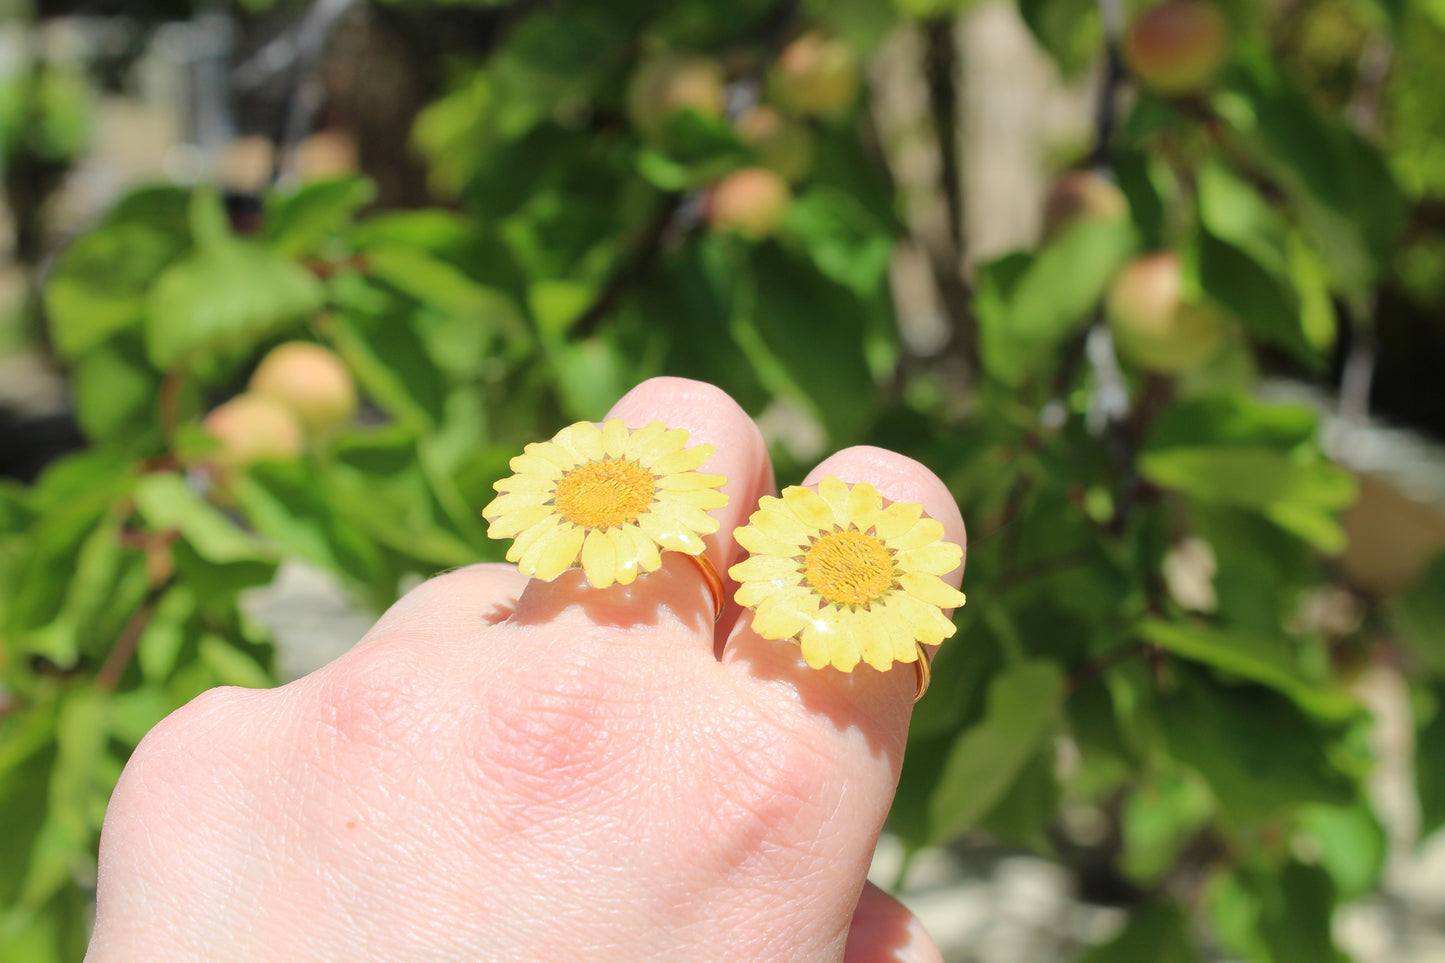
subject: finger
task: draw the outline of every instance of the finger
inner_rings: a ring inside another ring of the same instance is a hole
[[[804,662],[797,642],[764,639],[751,630],[751,618],[744,617],[735,630],[725,650],[724,661],[745,663],[758,677],[779,681],[793,688],[806,703],[837,718],[841,724],[863,724],[885,736],[888,744],[900,749],[918,684],[914,666],[897,662],[884,672],[861,663],[849,673],[832,668],[812,669]],[[849,484],[870,482],[888,502],[920,503],[924,513],[943,525],[945,539],[961,546],[967,545],[964,524],[954,500],[944,484],[929,469],[910,458],[878,448],[856,447],[837,453],[819,465],[804,482],[812,487],[829,474]],[[963,561],[943,578],[949,585],[958,586],[962,577]]]
[[[512,565],[504,563],[478,563],[438,575],[420,584],[388,608],[357,646],[363,645],[374,639],[402,634],[426,638],[443,645],[471,644],[488,627],[506,619],[515,609],[518,599],[529,580]]]
[[[900,902],[871,883],[867,883],[860,897],[849,931],[843,963],[942,963],[941,952],[912,912]]]
[[[753,420],[724,391],[703,382],[668,377],[646,380],[620,399],[608,414],[635,430],[655,421],[689,431],[687,446],[711,445],[715,451],[699,471],[727,478],[721,489],[728,499],[727,504],[708,513],[718,524],[717,532],[703,536],[706,557],[724,580],[724,600],[732,596],[725,574],[740,552],[732,539],[732,530],[748,517],[759,496],[772,486],[772,470],[765,443]],[[714,643],[714,597],[702,572],[692,560],[676,552],[663,552],[661,569],[640,575],[632,584],[596,589],[589,585],[582,571],[570,571],[550,582],[532,581],[519,603],[518,619],[530,622],[548,620],[568,608],[580,608],[591,622],[619,627],[642,624],[660,626],[672,637],[680,626],[689,630],[682,634],[711,651]]]

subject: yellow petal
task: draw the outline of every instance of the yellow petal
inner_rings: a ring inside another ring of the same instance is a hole
[[[904,571],[919,571],[941,576],[952,572],[962,560],[962,547],[949,542],[938,542],[919,548],[898,552],[894,559],[896,567]]]
[[[895,593],[886,599],[885,608],[899,617],[916,640],[925,644],[936,645],[952,634],[952,623],[945,619],[936,607],[928,605],[903,593]]]
[[[664,455],[647,467],[660,476],[674,473],[694,471],[706,462],[715,451],[714,446],[706,443],[694,447]]]
[[[535,492],[516,492],[498,495],[482,510],[483,518],[498,518],[507,514],[534,506],[551,507],[546,504],[548,497]]]
[[[612,459],[619,459],[624,455],[629,435],[628,429],[620,419],[613,418],[606,421],[602,429],[602,441],[605,457]]]
[[[532,452],[527,451],[510,459],[509,466],[518,476],[535,477],[555,482],[559,478],[563,475],[566,469],[550,460]],[[537,446],[529,444],[528,450]]]
[[[633,535],[637,530],[631,526],[620,526],[604,532],[612,544],[616,559],[615,579],[618,584],[627,585],[632,583],[641,572],[640,557]],[[642,537],[643,542],[649,541]]]
[[[604,454],[601,431],[592,422],[579,422],[563,429],[554,437],[553,441],[576,456],[582,462],[593,462],[601,460]]]
[[[798,636],[812,621],[812,617],[800,607],[809,599],[810,593],[804,591],[800,593],[776,593],[757,605],[752,621],[753,630],[763,638],[772,639],[789,639]]]
[[[898,537],[911,529],[922,516],[922,507],[919,503],[906,502],[892,504],[883,509],[875,519],[874,524],[875,533],[885,541]]]
[[[803,656],[808,665],[815,669],[820,669],[830,664],[832,657],[829,645],[830,639],[826,625],[821,626],[815,622],[804,629],[800,637],[800,642]]]
[[[846,510],[849,522],[864,531],[873,526],[882,508],[881,496],[873,485],[866,483],[859,483],[852,488],[849,494]]]
[[[711,534],[719,529],[720,523],[706,513],[686,504],[679,503],[673,500],[664,500],[653,503],[647,513],[658,515],[681,522],[693,531],[703,534]]]
[[[704,512],[724,507],[728,502],[728,496],[724,493],[713,489],[696,491],[659,493],[658,500],[687,505]]]
[[[644,443],[634,443],[629,450],[630,456],[635,458],[643,467],[651,469],[657,461],[681,450],[686,444],[690,434],[684,429],[667,429]]]
[[[945,532],[942,524],[930,518],[925,517],[920,519],[908,531],[889,540],[887,546],[896,552],[900,552],[922,547],[934,542],[940,541],[944,536]]]
[[[701,554],[705,547],[701,539],[679,521],[648,512],[638,518],[638,525],[641,530],[663,549],[678,551],[693,555]]]
[[[812,536],[817,534],[816,530],[809,529],[791,515],[772,511],[761,510],[753,513],[749,521],[750,527],[756,528],[765,535],[793,546],[802,546]]]
[[[754,555],[732,566],[729,570],[729,576],[738,581],[798,580],[802,573],[800,562],[796,557],[761,555]]]
[[[916,662],[918,655],[918,648],[915,636],[897,613],[886,607],[874,607],[879,615],[879,624],[888,636],[895,661],[906,663]]]
[[[748,526],[734,530],[734,540],[754,555],[768,555],[794,557],[801,559],[802,551],[798,544],[787,542],[768,535],[754,527]]]
[[[507,477],[494,482],[493,486],[494,490],[500,493],[532,493],[546,497],[550,497],[556,490],[556,478],[541,476],[537,474],[521,474]]]
[[[886,621],[881,610],[874,612],[857,611],[853,613],[852,624],[854,637],[859,649],[862,660],[867,662],[872,667],[881,671],[891,668],[894,661],[892,641],[888,633]]]
[[[849,494],[849,487],[839,479],[830,475],[821,480],[818,489],[819,493],[832,509],[834,514],[836,524],[842,527],[847,525],[848,521],[847,510]]]
[[[636,460],[638,452],[653,444],[667,429],[661,421],[653,421],[632,432],[627,440],[624,457]]]
[[[798,486],[791,486],[784,491],[783,500],[788,511],[804,525],[820,531],[831,530],[835,525],[834,513],[830,505],[814,490]]]
[[[566,470],[577,467],[578,461],[575,454],[552,440],[527,444],[522,453],[535,456]]]
[[[616,580],[616,570],[617,564],[616,547],[605,531],[594,529],[587,533],[581,548],[581,561],[589,582],[595,588],[602,589],[611,586]]]
[[[560,516],[552,515],[534,525],[529,527],[518,534],[506,554],[506,559],[511,562],[516,563],[521,561],[531,547],[540,538],[544,538],[554,532],[563,522]]]
[[[938,576],[922,572],[904,572],[898,579],[899,586],[910,595],[926,603],[943,608],[952,608],[965,604],[964,594],[944,583]]]
[[[786,588],[786,584],[779,581],[744,581],[739,585],[734,597],[738,604],[744,607],[755,607],[770,597]]]
[[[831,657],[831,665],[844,672],[851,672],[862,658],[854,631],[854,625],[845,612],[834,611],[829,613],[829,631],[828,646]]]
[[[661,564],[660,555],[656,543],[636,525],[625,525],[621,530],[627,532],[635,555],[642,571],[649,572],[657,571]]]
[[[533,505],[490,519],[487,534],[491,539],[513,538],[523,530],[555,513],[551,505]]]
[[[584,529],[574,525],[560,526],[554,537],[542,539],[533,547],[533,551],[540,549],[532,575],[544,581],[550,581],[575,564],[584,539]]]
[[[720,487],[727,481],[726,476],[689,471],[664,476],[658,479],[657,486],[660,491],[689,492],[704,489],[715,489]]]

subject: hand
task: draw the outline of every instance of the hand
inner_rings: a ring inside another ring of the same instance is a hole
[[[479,564],[434,578],[399,600],[352,650],[325,668],[276,690],[213,689],[168,717],[147,736],[124,771],[107,811],[101,847],[97,921],[88,961],[443,961],[938,961],[939,953],[904,907],[864,882],[873,849],[895,791],[915,689],[914,669],[809,670],[793,643],[762,640],[732,602],[714,626],[711,596],[691,559],[665,552],[663,567],[629,585],[593,590],[575,569],[548,583],[527,580],[509,565]],[[611,412],[633,426],[660,419],[717,448],[704,470],[728,477],[720,531],[707,539],[709,558],[723,574],[741,555],[731,536],[775,484],[759,430],[726,394],[697,382],[658,378],[634,389]],[[892,501],[917,501],[962,545],[964,525],[944,484],[918,463],[881,449],[853,447],[828,458],[809,477],[871,482]]]

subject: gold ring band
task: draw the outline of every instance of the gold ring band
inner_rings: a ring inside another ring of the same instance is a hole
[[[722,578],[713,564],[704,553],[700,555],[690,555],[683,553],[694,565],[700,573],[711,595],[714,606],[714,622],[721,618],[725,602],[725,592]]]
[[[916,642],[918,659],[914,662],[917,676],[917,689],[914,701],[915,705],[921,699],[929,687],[931,680],[931,658],[922,643]]]

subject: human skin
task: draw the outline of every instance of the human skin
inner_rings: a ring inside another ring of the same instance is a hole
[[[663,567],[629,585],[594,591],[575,569],[548,583],[529,580],[507,565],[481,564],[437,576],[403,597],[350,652],[310,675],[274,690],[212,689],[168,717],[144,739],[123,772],[107,811],[101,843],[97,914],[88,963],[259,960],[316,961],[814,961],[939,963],[939,953],[904,907],[864,881],[873,849],[895,791],[915,690],[913,667],[809,670],[794,644],[760,639],[733,602],[714,625],[711,598],[692,560],[665,552]],[[719,533],[706,539],[708,556],[721,574],[743,556],[731,533],[776,484],[758,428],[726,394],[699,382],[657,378],[634,389],[609,413],[633,427],[660,419],[717,448],[704,470],[728,477]],[[939,479],[911,459],[875,448],[850,448],[828,458],[809,475],[872,483],[890,500],[920,502],[960,545],[966,536],[957,507]]]

